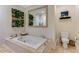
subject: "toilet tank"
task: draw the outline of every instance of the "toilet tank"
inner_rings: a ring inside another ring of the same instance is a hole
[[[67,32],[61,32],[61,38],[68,38],[69,37],[69,33]]]

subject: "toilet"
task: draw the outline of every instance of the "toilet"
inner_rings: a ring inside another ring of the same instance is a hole
[[[67,32],[61,32],[61,40],[63,44],[64,49],[68,48],[69,38],[69,33]]]

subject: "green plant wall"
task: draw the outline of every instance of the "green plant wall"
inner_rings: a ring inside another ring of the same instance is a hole
[[[24,27],[24,12],[20,11],[21,10],[13,9],[12,7],[12,27]]]

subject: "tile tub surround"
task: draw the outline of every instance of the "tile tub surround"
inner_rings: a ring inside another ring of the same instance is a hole
[[[46,45],[44,44],[42,44],[39,48],[35,49],[29,46],[28,46],[21,42],[19,42],[15,40],[9,39],[5,39],[5,44],[10,47],[10,48],[16,52],[22,52],[20,53],[30,52],[40,52],[38,53],[43,52],[44,48],[45,50]]]

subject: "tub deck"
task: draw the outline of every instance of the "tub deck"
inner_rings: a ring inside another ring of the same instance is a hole
[[[45,48],[46,47],[45,44],[42,44],[39,48],[35,49],[26,45],[23,43],[22,42],[11,39],[6,39],[5,42],[6,45],[10,47],[10,48],[16,52],[24,53],[28,52],[29,53],[34,52],[35,53],[39,52],[39,53],[43,52],[43,51]]]

